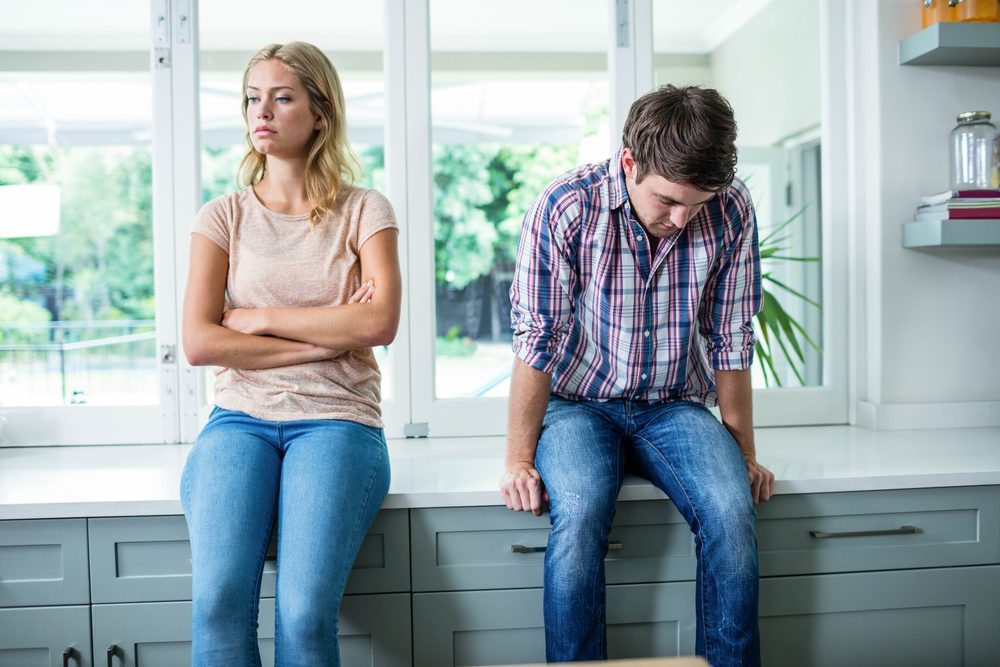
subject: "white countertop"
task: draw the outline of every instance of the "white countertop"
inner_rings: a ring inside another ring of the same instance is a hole
[[[943,429],[912,431],[874,431],[848,426],[765,428],[756,430],[758,459],[775,473],[777,494],[1000,484],[1000,428]],[[0,519],[158,515],[182,513],[178,492],[179,480],[190,445],[145,445],[68,447],[0,448]],[[451,438],[389,441],[393,482],[383,507],[398,508],[502,505],[496,485],[502,470],[503,438],[486,438]],[[621,500],[657,499],[665,496],[644,479],[628,476],[621,492]]]

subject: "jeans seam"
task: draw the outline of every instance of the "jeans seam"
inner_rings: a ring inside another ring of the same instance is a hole
[[[635,439],[642,442],[650,447],[663,462],[680,489],[684,492],[685,499],[693,517],[699,527],[701,525],[696,506],[691,500],[686,488],[676,473],[674,467],[658,448],[644,436],[636,435]],[[702,607],[698,612],[700,616],[700,623],[706,655],[709,655],[707,624],[705,616],[706,587],[705,576],[701,576],[699,584],[701,589]],[[704,570],[697,545],[701,543],[700,534],[696,538],[696,551],[699,557],[697,566],[699,570]]]
[[[267,548],[271,537],[271,528],[274,524],[277,511],[276,502],[267,525],[269,526],[259,558],[258,570],[256,579],[257,587],[251,587],[251,615],[250,622],[253,629],[251,636],[250,654],[256,657],[255,666],[260,667],[261,663],[259,652],[256,642],[256,627],[259,614],[259,608],[260,586],[262,579],[263,570],[266,559]],[[277,629],[279,622],[277,605],[275,605],[275,624]],[[277,650],[279,633],[275,632],[275,645]],[[280,498],[280,490],[276,497]]]
[[[368,482],[368,486],[364,500],[360,507],[360,511],[357,516],[356,524],[352,535],[351,544],[360,547],[358,541],[358,537],[367,506],[370,501],[373,487],[378,474],[382,467],[387,451],[384,446],[384,441],[383,446],[380,448],[378,462],[373,468]]]

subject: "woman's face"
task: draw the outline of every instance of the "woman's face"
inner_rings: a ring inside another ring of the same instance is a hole
[[[315,131],[322,127],[322,118],[311,111],[309,96],[296,75],[279,60],[268,60],[257,64],[250,70],[247,82],[247,121],[251,139],[256,150],[265,155],[282,158],[306,158]]]

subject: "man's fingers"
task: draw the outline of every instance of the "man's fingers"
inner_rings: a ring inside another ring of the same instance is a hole
[[[532,478],[528,483],[528,488],[530,496],[530,509],[535,516],[540,516],[542,513],[542,490],[540,482],[537,478]]]

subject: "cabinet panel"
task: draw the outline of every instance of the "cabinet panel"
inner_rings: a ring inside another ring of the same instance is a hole
[[[912,568],[1000,563],[1000,487],[943,488],[776,496],[758,508],[757,528],[762,576]]]
[[[89,521],[92,589],[93,601],[97,603],[191,600],[191,557],[186,524],[183,516],[93,518]],[[406,510],[387,510],[379,514],[362,544],[347,586],[347,593],[392,592],[409,590],[408,520]],[[261,597],[273,597],[275,593],[277,547],[272,539],[264,567],[261,588]]]
[[[83,606],[15,608],[0,609],[0,667],[62,667],[66,665],[73,667],[91,667],[90,607]],[[64,654],[69,651],[68,660],[64,660]]]
[[[392,594],[346,596],[343,601],[339,622],[339,633],[341,664],[345,667],[363,666],[380,667],[410,667],[412,663],[410,600],[409,592]]]
[[[414,667],[462,666],[545,662],[542,589],[519,589],[515,590],[469,591],[437,593],[417,593],[413,594]],[[694,654],[694,584],[681,583],[609,586],[607,592],[608,646],[610,658],[622,658]]]
[[[477,507],[473,508],[436,508],[411,510],[411,521],[413,560],[413,586],[415,591],[461,590],[542,586],[544,550],[550,529],[548,516],[536,517],[526,513],[514,513],[504,507]],[[672,505],[667,501],[620,502],[609,539],[616,548],[610,549],[606,562],[607,581],[612,584],[693,579],[696,566],[692,536],[687,524]],[[513,550],[515,544],[536,550],[521,554]]]
[[[1000,566],[860,573],[767,579],[761,581],[761,626],[763,663],[770,667],[811,665],[815,667],[904,665],[908,667],[973,666],[995,665],[1000,649]]]
[[[113,655],[111,662],[114,667],[183,667],[191,665],[191,602],[154,602],[125,604],[99,604],[92,607],[93,626],[94,660],[97,665],[107,665],[109,652]],[[262,599],[260,603],[258,636],[262,662],[267,667],[274,666],[274,599]]]
[[[88,604],[89,598],[86,519],[66,519],[62,520],[20,520],[0,521],[0,607]]]
[[[107,651],[114,646],[114,667],[182,667],[191,665],[191,602],[157,602],[150,603],[94,605],[94,627],[95,664],[107,665]],[[345,596],[341,609],[339,633],[342,665],[370,665],[380,667],[402,667],[411,665],[410,612],[409,593],[379,595]],[[274,665],[274,645],[275,619],[273,599],[261,599],[258,621],[258,641],[262,663],[265,667]]]

